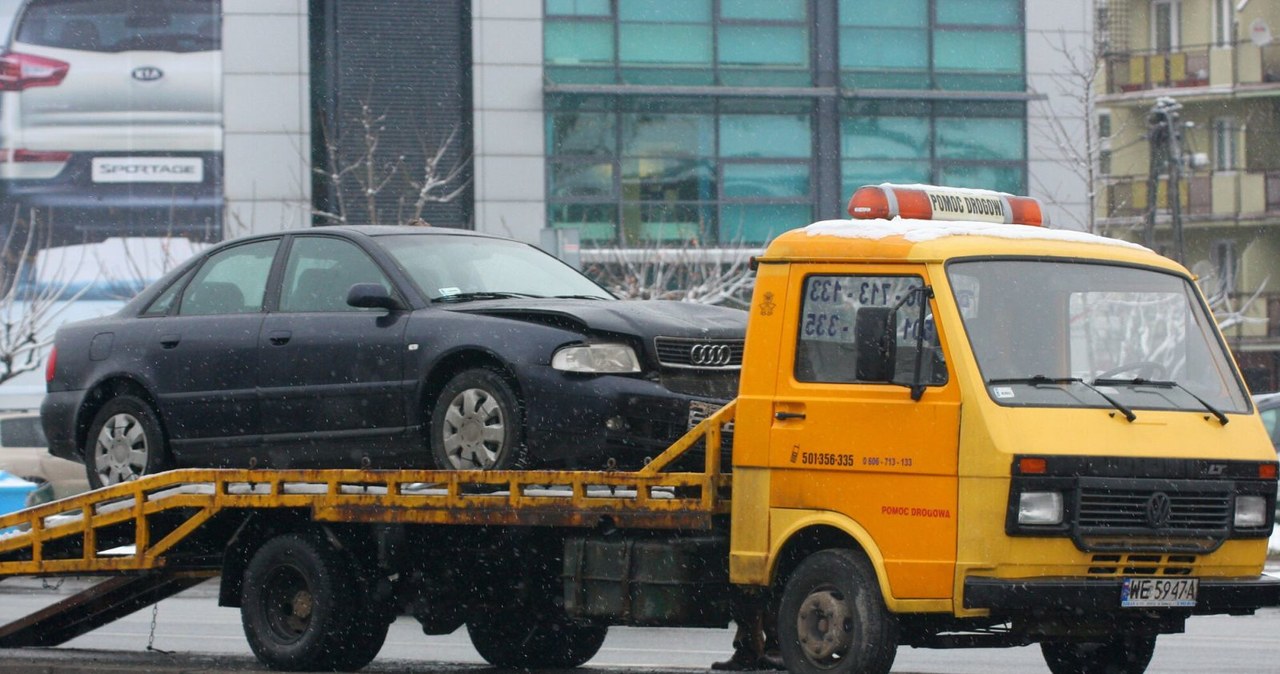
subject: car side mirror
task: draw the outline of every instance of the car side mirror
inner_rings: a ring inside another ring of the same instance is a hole
[[[855,318],[854,335],[856,347],[855,374],[857,380],[865,382],[889,382],[893,379],[896,368],[896,360],[895,309],[886,307],[862,307],[856,313]]]
[[[359,283],[354,285],[348,290],[347,301],[348,305],[359,308],[379,308],[391,311],[403,310],[406,306],[390,293],[386,287],[377,283]]]

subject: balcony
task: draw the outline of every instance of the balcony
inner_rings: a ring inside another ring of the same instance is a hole
[[[1232,171],[1193,175],[1181,179],[1179,186],[1179,203],[1184,216],[1203,220],[1224,219],[1272,214],[1280,214],[1280,168],[1266,170]],[[1127,218],[1144,216],[1150,206],[1148,177],[1144,176],[1117,176],[1106,179],[1106,218]],[[1166,214],[1169,209],[1168,180],[1160,179],[1156,196],[1157,213]]]
[[[1257,46],[1251,42],[1242,42],[1231,47],[1191,46],[1172,52],[1140,51],[1112,53],[1105,56],[1107,95],[1126,94],[1147,91],[1204,87],[1224,88],[1257,86],[1280,82],[1280,45]]]

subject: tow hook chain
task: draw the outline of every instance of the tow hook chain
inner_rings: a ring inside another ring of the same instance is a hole
[[[59,590],[62,586],[66,579],[66,576],[59,578],[56,583],[51,584],[47,578],[41,578],[42,585],[42,589],[46,590],[55,591]]]
[[[153,647],[157,627],[158,603],[152,605],[152,613],[150,626],[150,630],[147,643],[145,650],[149,652],[155,652],[167,655],[172,655],[175,651],[169,651]]]

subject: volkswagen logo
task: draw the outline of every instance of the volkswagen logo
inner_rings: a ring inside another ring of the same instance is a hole
[[[711,367],[724,366],[730,363],[732,352],[731,347],[726,344],[696,344],[690,350],[690,361],[692,365]]]
[[[152,66],[140,66],[133,69],[131,75],[133,79],[140,81],[154,81],[162,78],[164,74],[160,68]]]
[[[1162,492],[1157,492],[1148,499],[1145,509],[1145,513],[1148,526],[1152,528],[1159,529],[1167,525],[1171,510],[1171,500],[1168,495]]]

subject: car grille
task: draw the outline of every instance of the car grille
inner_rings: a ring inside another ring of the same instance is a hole
[[[1184,492],[1173,489],[1139,488],[1124,489],[1082,486],[1080,490],[1076,525],[1082,530],[1099,533],[1105,530],[1183,532],[1213,530],[1225,530],[1229,525],[1231,513],[1231,501],[1228,492]]]
[[[709,339],[666,337],[656,337],[654,341],[658,361],[663,367],[708,370],[740,369],[742,364],[744,339]]]

